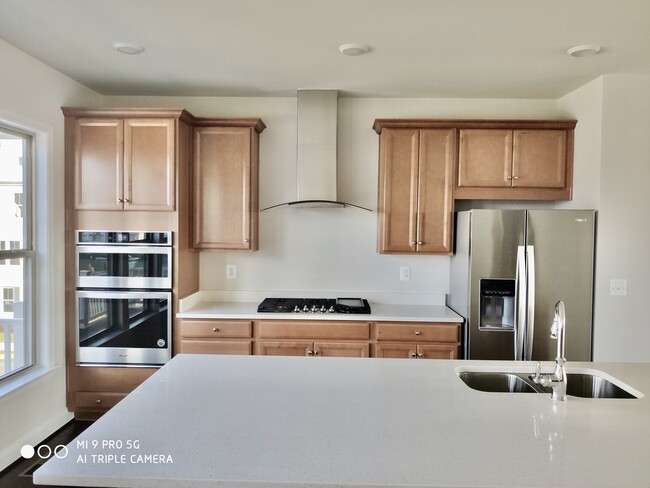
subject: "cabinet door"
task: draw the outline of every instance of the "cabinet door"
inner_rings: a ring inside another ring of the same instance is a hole
[[[437,254],[452,253],[453,201],[453,174],[455,158],[456,144],[455,129],[444,129],[436,130],[420,130],[417,202],[417,252]]]
[[[401,343],[377,343],[375,349],[376,357],[381,358],[417,358],[417,344]]]
[[[175,182],[174,119],[127,119],[124,123],[124,210],[163,211],[173,211],[175,199]]]
[[[531,188],[564,188],[566,184],[566,157],[567,137],[566,130],[515,130],[514,135],[513,164],[513,186]]]
[[[257,248],[256,235],[251,225],[251,193],[253,189],[251,171],[257,169],[252,167],[251,154],[251,130],[247,128],[217,127],[199,127],[194,132],[194,247],[201,249],[234,249],[253,250]]]
[[[446,344],[421,344],[417,346],[417,357],[423,359],[458,359],[458,345]]]
[[[252,341],[229,341],[207,340],[181,340],[180,353],[199,354],[222,354],[245,355],[250,355],[252,352]]]
[[[123,121],[119,119],[99,119],[81,118],[76,120],[74,130],[74,175],[75,209],[82,210],[122,210],[123,183]]]
[[[259,355],[294,356],[305,356],[312,355],[313,351],[313,341],[256,341],[256,354]]]
[[[416,248],[417,235],[416,230],[418,159],[419,161],[419,129],[384,129],[380,135],[378,225],[378,245],[380,253],[399,252],[414,252]]]
[[[460,134],[460,140],[457,182],[457,187],[489,188],[510,187],[512,179],[512,161],[513,131],[496,129],[461,129]]]
[[[369,357],[369,343],[351,343],[339,342],[335,343],[323,342],[315,342],[313,351],[315,356],[334,357]]]

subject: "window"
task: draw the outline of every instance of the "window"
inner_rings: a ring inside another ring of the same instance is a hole
[[[0,287],[2,291],[2,303],[0,307],[0,381],[31,366],[34,358],[32,313],[33,295],[32,290],[35,255],[32,241],[31,194],[32,136],[0,125]]]

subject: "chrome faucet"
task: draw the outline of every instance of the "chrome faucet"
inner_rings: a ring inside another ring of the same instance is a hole
[[[566,320],[564,303],[561,300],[556,303],[554,318],[551,329],[551,333],[550,337],[557,340],[556,366],[555,371],[551,374],[541,374],[541,363],[537,362],[535,375],[531,377],[535,383],[545,387],[552,387],[552,398],[555,400],[566,401],[567,379],[566,372],[564,366],[566,362],[565,356],[565,332]]]

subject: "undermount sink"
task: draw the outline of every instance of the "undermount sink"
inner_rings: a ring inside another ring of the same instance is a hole
[[[523,373],[485,371],[461,370],[458,374],[461,380],[469,387],[475,390],[486,392],[505,393],[550,393],[551,389],[533,383],[529,374]],[[570,372],[567,375],[567,395],[577,397],[599,399],[613,398],[618,399],[636,399],[640,397],[597,374]]]

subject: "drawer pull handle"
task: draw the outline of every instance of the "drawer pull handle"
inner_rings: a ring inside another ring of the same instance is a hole
[[[421,335],[421,331],[415,331],[415,335],[417,336]]]
[[[215,327],[211,330],[214,332],[219,332],[220,330],[220,329]]]
[[[102,404],[101,403],[101,399],[96,399],[96,402],[94,402],[98,405]]]

